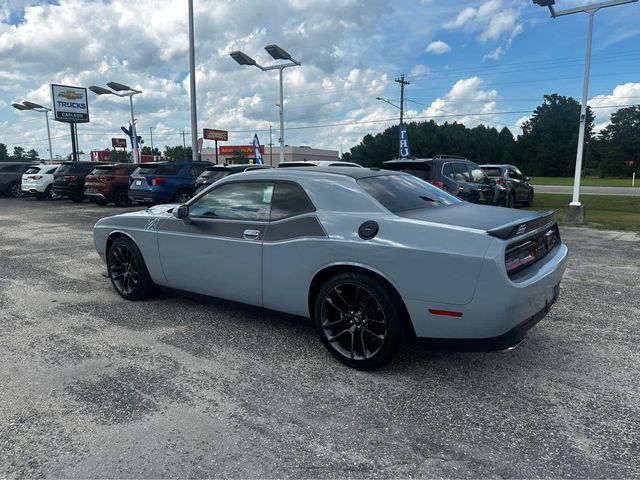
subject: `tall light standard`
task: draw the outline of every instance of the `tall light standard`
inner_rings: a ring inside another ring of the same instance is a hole
[[[139,159],[137,153],[137,136],[132,99],[133,95],[142,93],[142,91],[134,89],[126,85],[115,82],[108,82],[107,85],[111,90],[98,86],[90,86],[89,90],[99,95],[109,94],[121,97],[129,97],[130,102],[132,137],[131,143],[132,145],[132,158],[134,163],[139,163]],[[123,92],[125,93],[118,93]]]
[[[402,134],[403,114],[403,110],[402,106],[400,106],[396,105],[388,100],[381,97],[376,97],[376,100],[379,100],[384,102],[400,110],[400,114],[399,133],[399,145],[401,145],[402,139]],[[401,156],[400,154],[399,157]]]
[[[558,11],[554,9],[555,0],[533,0],[533,3],[543,7],[548,7],[552,17],[555,18],[576,13],[587,13],[589,18],[586,57],[582,97],[577,150],[572,202],[569,205],[565,219],[569,223],[584,223],[584,208],[579,199],[579,194],[584,144],[584,138],[587,119],[586,115],[592,41],[592,35],[594,15],[598,10],[609,7],[636,2],[639,0],[614,0]]]
[[[17,103],[13,103],[12,106],[18,110],[22,111],[27,110],[33,110],[39,112],[44,112],[46,121],[47,133],[48,137],[49,153],[50,153],[49,158],[50,163],[53,163],[53,157],[51,140],[49,124],[48,117],[48,112],[52,110],[47,107],[41,105],[34,102],[27,101],[23,101],[21,104]]]
[[[274,44],[263,47],[275,60],[288,60],[290,63],[271,65],[266,67],[259,64],[252,58],[240,51],[231,52],[230,55],[239,65],[252,65],[264,71],[279,69],[279,84],[280,102],[279,106],[280,132],[280,163],[284,162],[284,119],[283,80],[283,70],[288,67],[301,65],[301,63],[292,58],[290,54],[280,47]]]

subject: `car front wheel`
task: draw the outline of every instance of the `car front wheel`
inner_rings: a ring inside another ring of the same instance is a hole
[[[314,312],[314,320],[322,341],[331,354],[341,362],[353,368],[364,370],[370,370],[381,366],[391,359],[398,347],[404,335],[402,312],[398,300],[374,278],[359,273],[345,272],[330,278],[320,289],[315,299]]]
[[[182,204],[187,203],[193,196],[190,190],[181,190],[176,193],[176,194],[174,198],[176,203]]]
[[[153,287],[153,283],[147,269],[141,253],[138,248],[132,240],[126,237],[120,237],[115,240],[109,249],[107,257],[107,266],[110,279],[113,286],[117,293],[124,298],[130,300],[141,300],[149,296]]]
[[[21,184],[16,182],[17,183],[12,183],[8,188],[7,190],[10,197],[17,198],[24,196],[21,188]]]

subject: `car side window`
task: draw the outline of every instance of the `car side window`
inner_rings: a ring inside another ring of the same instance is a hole
[[[455,173],[453,169],[453,165],[451,163],[447,163],[443,165],[442,172],[443,176],[444,176],[454,181],[454,177]]]
[[[475,165],[469,165],[471,176],[472,182],[478,184],[485,184],[489,183],[488,178],[479,166]]]
[[[54,167],[53,167],[46,171],[46,174],[52,174],[56,171],[58,167],[56,166]]]
[[[466,163],[454,163],[454,181],[461,183],[471,183],[471,178]]]
[[[290,182],[280,182],[276,183],[271,206],[271,221],[279,220],[298,215],[315,211],[314,206],[304,190],[300,185]]]
[[[520,177],[517,173],[517,172],[512,169],[509,169],[508,172],[508,176],[513,179],[519,180],[520,178]]]
[[[271,205],[274,188],[274,183],[258,182],[235,182],[222,185],[210,191],[191,205],[189,210],[190,216],[195,217],[236,220],[269,221]]]

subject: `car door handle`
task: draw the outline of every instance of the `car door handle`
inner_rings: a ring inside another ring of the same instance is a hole
[[[243,235],[244,239],[251,240],[257,240],[260,235],[260,230],[248,229],[243,231]]]

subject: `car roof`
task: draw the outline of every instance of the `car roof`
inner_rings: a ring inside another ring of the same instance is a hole
[[[304,160],[302,161],[294,161],[282,162],[278,164],[278,167],[284,167],[293,168],[296,166],[330,166],[334,165],[339,166],[352,166],[357,168],[362,166],[354,162],[351,162],[339,160]]]
[[[145,162],[137,164],[140,167],[148,166],[152,166],[167,165],[167,164],[184,166],[185,165],[192,165],[192,164],[196,165],[205,164],[209,166],[216,165],[211,162],[207,161],[192,161],[174,162],[165,161],[161,162]]]
[[[490,168],[512,168],[516,169],[517,167],[513,166],[515,165],[507,164],[482,164],[478,166],[482,167],[481,168],[485,167]]]
[[[339,175],[357,180],[370,177],[392,175],[410,175],[402,172],[380,169],[376,167],[371,168],[355,167],[343,167],[319,167],[311,169],[307,167],[291,167],[284,169],[261,169],[257,171],[242,173],[233,176],[239,179],[241,175],[250,175],[254,178],[259,175],[264,178],[284,176],[291,177],[298,176],[305,179],[313,177],[322,177],[326,178],[335,175]]]

